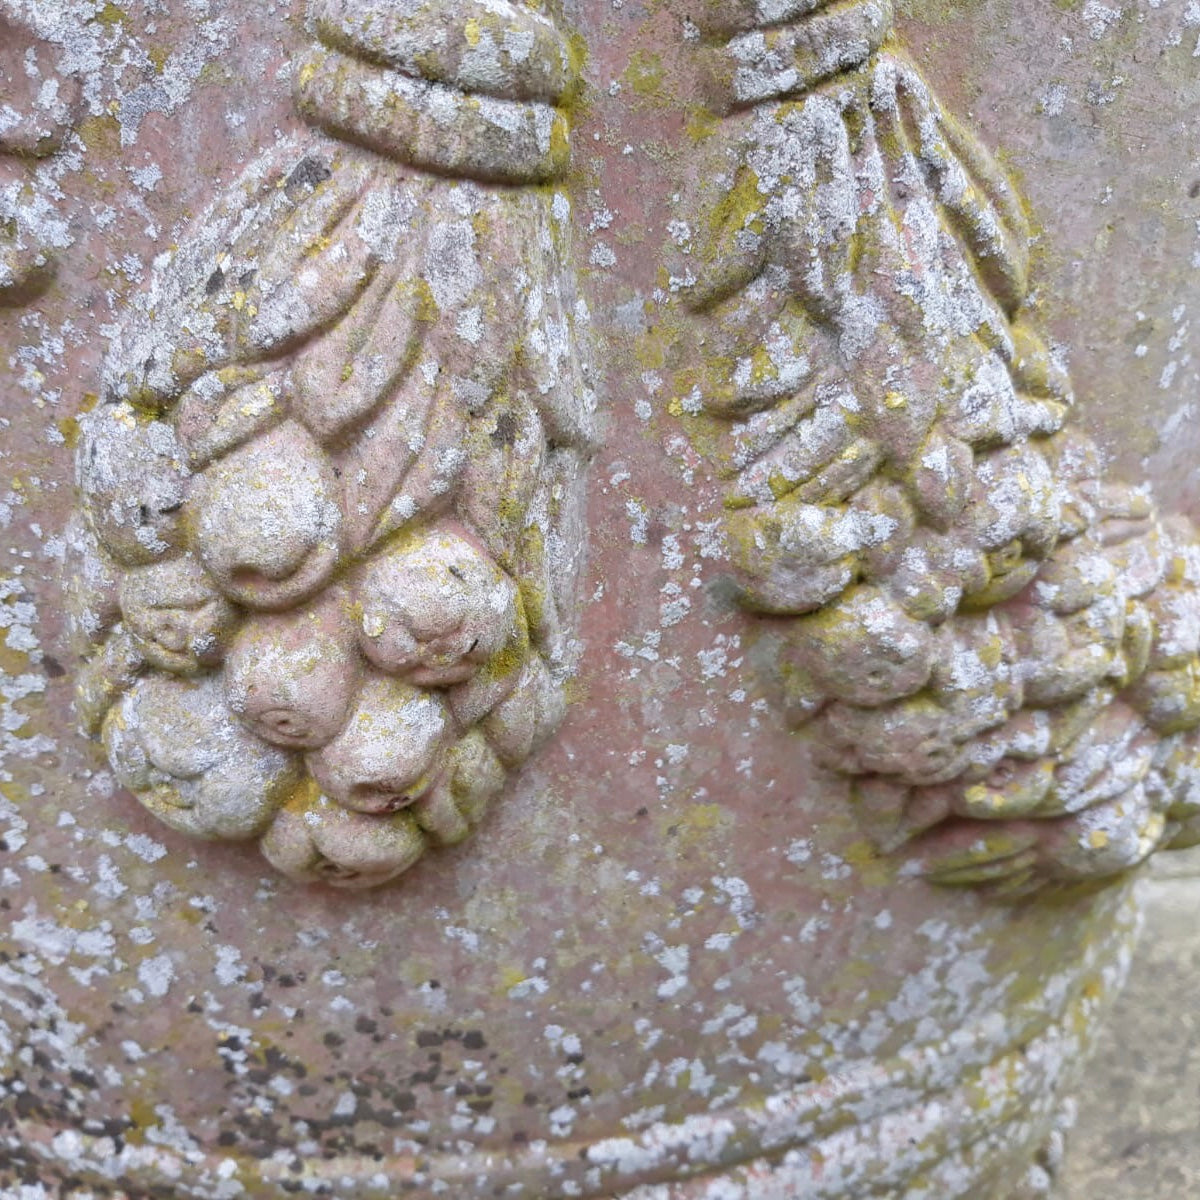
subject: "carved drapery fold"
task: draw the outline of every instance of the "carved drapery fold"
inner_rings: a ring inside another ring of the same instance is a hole
[[[723,6],[706,23],[705,59],[723,65],[722,120],[699,154],[685,223],[677,224],[674,284],[693,316],[679,352],[681,395],[690,395],[698,436],[725,482],[726,538],[743,606],[763,615],[758,653],[793,724],[808,726],[819,761],[850,779],[855,809],[880,850],[906,849],[912,869],[941,884],[982,886],[1005,895],[1122,872],[1162,846],[1191,844],[1200,834],[1200,551],[1190,523],[1158,514],[1146,489],[1107,480],[1097,447],[1065,424],[1073,400],[1067,372],[1043,340],[1028,280],[1029,223],[1012,182],[973,136],[948,115],[904,53],[886,39],[891,6],[879,0],[827,4],[808,0],[771,11]]]
[[[84,511],[71,529],[75,617],[89,653],[76,685],[80,717],[104,742],[114,771],[152,813],[179,830],[207,838],[259,838],[266,858],[289,876],[364,887],[396,876],[431,847],[459,842],[564,714],[564,681],[572,669],[575,586],[585,542],[582,484],[593,406],[583,344],[588,313],[574,292],[568,200],[548,183],[561,172],[573,64],[554,22],[518,5],[481,8],[471,46],[413,55],[460,5],[430,4],[386,29],[371,4],[314,3],[312,14],[322,41],[296,73],[298,105],[326,134],[268,151],[199,220],[130,311],[107,356],[102,402],[85,416],[77,470]]]

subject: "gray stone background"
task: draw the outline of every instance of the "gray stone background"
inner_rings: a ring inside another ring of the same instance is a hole
[[[1200,1200],[1200,848],[1186,853],[1162,855],[1148,870],[1142,886],[1147,922],[1129,982],[1105,1031],[1078,1094],[1079,1118],[1070,1140],[1061,1200]]]

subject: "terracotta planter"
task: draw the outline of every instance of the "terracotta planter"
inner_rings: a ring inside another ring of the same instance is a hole
[[[1197,16],[1185,5],[922,4],[606,5],[555,13],[454,1],[409,11],[384,0],[321,0],[280,13],[219,1],[176,11],[0,1],[0,71],[22,120],[0,128],[0,333],[6,442],[0,910],[0,1185],[15,1195],[701,1198],[1049,1196],[1076,1072],[1126,968],[1138,920],[1129,880],[1150,853],[1196,840],[1200,751],[1200,540],[1192,526],[1199,197]]]

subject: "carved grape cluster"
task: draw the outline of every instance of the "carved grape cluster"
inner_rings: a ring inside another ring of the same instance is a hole
[[[728,117],[711,140],[686,222],[676,223],[676,285],[691,311],[692,363],[681,357],[679,377],[726,487],[725,539],[744,605],[789,620],[764,626],[776,689],[794,724],[808,723],[821,762],[850,778],[856,807],[876,844],[889,851],[909,842],[916,870],[941,883],[981,885],[1007,892],[1123,871],[1159,847],[1200,836],[1200,550],[1186,521],[1165,529],[1144,490],[1110,484],[1094,445],[1062,428],[1072,400],[1069,378],[1037,334],[1027,278],[1029,229],[1015,190],[980,145],[946,115],[910,63],[868,38],[837,35],[836,26],[874,7],[862,2],[797,18],[790,44],[812,44],[823,12],[832,41],[822,69],[786,71],[782,60],[744,75],[727,109],[779,95]],[[723,49],[749,71],[753,33]]]
[[[408,868],[427,848],[461,841],[517,768],[561,720],[579,554],[580,478],[588,444],[588,392],[577,344],[561,197],[429,178],[324,139],[265,158],[216,203],[130,316],[108,358],[104,400],[83,417],[77,476],[84,512],[73,528],[75,614],[92,652],[77,681],[82,720],[101,734],[116,775],[160,820],[208,839],[260,837],[263,854],[286,875],[359,887],[381,882]]]

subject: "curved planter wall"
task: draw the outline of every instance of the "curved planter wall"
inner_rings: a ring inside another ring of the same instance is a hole
[[[880,1197],[1048,1196],[1073,1077],[1125,969],[1138,920],[1128,881],[1149,854],[1195,840],[1200,612],[1192,471],[1196,344],[1198,19],[1183,8],[855,2],[650,8],[324,0],[288,9],[0,2],[0,318],[5,422],[0,911],[0,1184],[26,1195],[166,1196]]]

